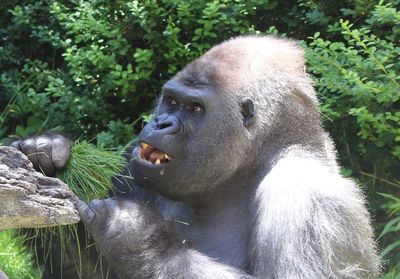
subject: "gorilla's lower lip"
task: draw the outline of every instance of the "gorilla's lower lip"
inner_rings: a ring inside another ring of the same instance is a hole
[[[169,162],[170,162],[171,158],[169,155],[162,151],[145,142],[139,142],[140,146],[138,152],[138,156],[141,160],[154,165],[158,165],[165,164]]]

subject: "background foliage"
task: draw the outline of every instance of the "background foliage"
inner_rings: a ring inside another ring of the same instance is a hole
[[[22,137],[48,129],[63,131],[76,138],[92,140],[102,147],[123,147],[136,135],[149,112],[162,84],[186,64],[217,43],[236,35],[273,33],[299,40],[307,50],[308,70],[312,76],[321,101],[324,124],[336,142],[344,173],[359,180],[369,198],[370,210],[375,219],[375,226],[383,257],[387,260],[385,267],[385,278],[400,278],[400,200],[399,196],[400,182],[399,166],[400,158],[400,62],[400,0],[383,1],[369,0],[318,1],[308,0],[216,0],[212,1],[146,0],[141,1],[69,0],[3,0],[0,4],[0,142],[6,144],[14,137]]]
[[[15,278],[22,279],[30,279],[39,278],[41,272],[36,268],[35,268],[32,260],[33,256],[32,252],[27,250],[27,248],[23,245],[24,241],[24,237],[22,235],[18,235],[12,230],[0,231],[0,267],[11,279]]]

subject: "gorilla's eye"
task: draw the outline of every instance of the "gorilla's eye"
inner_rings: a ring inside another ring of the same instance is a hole
[[[197,103],[193,103],[190,108],[191,111],[197,113],[199,113],[203,111],[203,107],[199,104]]]
[[[169,104],[174,106],[177,105],[177,101],[171,97],[167,97],[167,101]]]

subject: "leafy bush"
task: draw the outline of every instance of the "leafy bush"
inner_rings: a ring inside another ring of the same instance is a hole
[[[0,106],[8,106],[0,120],[0,138],[12,134],[21,137],[48,129],[59,129],[90,140],[101,132],[106,133],[100,138],[102,146],[110,147],[127,143],[133,136],[132,123],[137,123],[143,113],[149,110],[164,81],[168,79],[188,62],[201,54],[212,45],[234,35],[256,32],[255,23],[264,28],[264,20],[270,21],[265,13],[276,14],[279,10],[276,1],[267,2],[258,0],[244,1],[229,1],[225,0],[208,2],[166,1],[89,1],[77,0],[66,2],[37,0],[9,1],[1,3],[0,33],[2,38],[0,48],[0,91],[4,93],[0,98]]]
[[[314,5],[304,0],[279,1],[243,0],[230,1],[224,0],[190,2],[166,0],[124,1],[85,0],[63,1],[27,0],[20,1],[8,0],[0,3],[0,92],[0,107],[8,106],[5,114],[0,115],[0,138],[13,134],[20,137],[47,129],[58,129],[90,140],[102,131],[107,135],[101,145],[109,147],[124,144],[133,137],[132,123],[137,123],[136,129],[140,126],[138,119],[151,108],[152,103],[162,84],[186,64],[216,43],[235,35],[276,31],[273,26],[292,37],[304,38],[304,34],[320,26],[319,21],[330,22],[338,12],[337,7],[326,0]],[[351,1],[342,1],[350,6]],[[112,129],[117,126],[118,134]]]
[[[381,3],[376,6],[361,28],[355,28],[347,21],[343,20],[329,28],[331,33],[339,33],[343,36],[341,41],[331,41],[320,38],[320,34],[316,33],[311,39],[308,55],[309,69],[313,75],[319,92],[326,125],[333,135],[338,146],[346,174],[355,176],[367,186],[371,208],[377,220],[378,230],[382,229],[382,222],[387,222],[381,215],[383,210],[390,214],[388,203],[378,193],[385,192],[394,195],[399,193],[400,184],[398,170],[400,160],[400,113],[399,109],[400,91],[400,47],[398,43],[400,38],[400,13],[389,3]],[[392,252],[392,265],[400,261],[399,254],[391,251],[400,246],[398,241],[393,234],[384,237],[383,233],[381,239],[383,248],[387,247],[381,254],[386,257]],[[395,218],[386,225],[392,224],[399,218]]]
[[[400,262],[398,259],[398,255],[394,254],[400,249],[400,240],[398,236],[400,233],[400,198],[392,195],[386,194],[380,194],[384,197],[387,198],[389,202],[384,204],[384,207],[389,211],[392,218],[389,222],[386,223],[381,233],[378,238],[378,240],[384,237],[390,235],[393,242],[388,245],[382,250],[381,255],[383,258],[387,258],[388,256],[393,255],[393,257],[389,258],[393,261],[390,263],[392,267],[389,271],[384,278],[398,278],[400,275]]]

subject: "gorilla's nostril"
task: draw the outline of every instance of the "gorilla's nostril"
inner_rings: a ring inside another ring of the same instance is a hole
[[[180,128],[179,123],[177,116],[167,113],[163,113],[154,119],[154,121],[152,125],[153,129],[158,133],[165,134],[171,134],[179,132]]]

